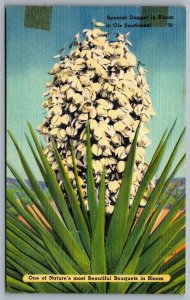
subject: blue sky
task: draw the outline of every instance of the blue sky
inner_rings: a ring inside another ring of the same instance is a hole
[[[20,6],[10,6],[7,10],[6,28],[7,32],[6,38],[7,54],[7,126],[14,134],[27,158],[31,163],[34,172],[40,179],[40,176],[34,163],[25,139],[24,132],[28,132],[27,125],[27,121],[31,122],[34,128],[44,119],[45,112],[41,106],[43,99],[42,95],[45,90],[44,83],[52,78],[47,74],[55,62],[52,58],[65,43],[73,41],[73,37],[77,32],[81,32],[85,28],[90,28],[92,17],[99,21],[106,22],[106,18],[108,14],[112,16],[137,15],[141,15],[141,7],[69,7],[57,6],[53,7],[52,14],[51,31],[38,30],[24,27],[24,7]],[[131,32],[130,39],[133,44],[132,51],[145,66],[148,71],[148,81],[151,91],[151,96],[154,109],[158,115],[149,122],[150,136],[152,143],[147,150],[147,160],[149,161],[155,149],[160,138],[166,127],[170,127],[176,118],[178,119],[165,159],[167,159],[169,154],[185,124],[184,118],[185,102],[185,10],[173,7],[169,9],[169,15],[174,15],[173,28],[129,28],[105,28],[111,33],[117,32],[124,33],[127,31]],[[8,160],[14,164],[21,175],[25,177],[14,147],[8,137],[7,142],[7,154]],[[185,144],[183,144],[179,152],[176,162],[185,151]],[[178,176],[185,176],[183,167],[178,174]],[[124,23],[124,21],[119,21],[119,23]],[[9,172],[7,176],[12,176]]]

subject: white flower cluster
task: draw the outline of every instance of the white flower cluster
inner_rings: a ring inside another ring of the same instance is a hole
[[[97,28],[92,30],[84,30],[84,40],[80,42],[79,35],[75,35],[74,48],[68,55],[61,57],[59,63],[56,63],[50,72],[54,77],[52,82],[46,84],[48,91],[43,95],[47,97],[43,105],[48,110],[45,119],[38,129],[45,138],[46,144],[44,152],[59,180],[58,167],[52,149],[50,134],[54,138],[70,178],[74,182],[74,175],[72,167],[72,160],[69,141],[72,139],[77,160],[77,165],[84,193],[86,193],[86,121],[90,122],[94,176],[96,187],[99,186],[102,165],[106,165],[106,204],[108,213],[112,211],[116,200],[125,166],[125,162],[140,119],[142,123],[139,138],[133,179],[131,203],[146,170],[148,164],[144,161],[145,149],[151,142],[147,136],[149,131],[146,125],[150,117],[154,115],[149,94],[149,88],[146,79],[146,71],[130,51],[127,45],[131,45],[124,35],[118,34],[115,41],[109,41],[108,33]]]

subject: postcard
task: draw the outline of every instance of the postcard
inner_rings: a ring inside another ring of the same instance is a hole
[[[185,120],[186,18],[185,7],[87,6],[6,6],[6,113],[7,125],[6,218],[6,293],[63,293],[124,294],[185,294],[185,231],[186,223],[185,194]]]

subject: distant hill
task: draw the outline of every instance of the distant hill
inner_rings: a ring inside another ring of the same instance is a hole
[[[18,185],[18,183],[16,179],[14,178],[7,177],[6,180],[6,184],[7,186],[14,185]],[[40,186],[42,189],[43,190],[47,189],[46,188],[46,186],[44,182],[42,181],[38,181]],[[28,179],[26,179],[24,180],[26,184],[30,187],[31,187],[30,183]]]
[[[179,178],[175,178],[171,180],[171,184],[173,184],[179,182],[180,182],[179,188],[185,188],[185,177],[181,177]],[[18,185],[18,183],[16,179],[7,177],[6,182],[6,184],[7,186],[12,185]],[[39,181],[39,184],[43,191],[44,190],[46,189],[46,186],[44,182],[43,181]],[[31,187],[30,183],[28,179],[26,179],[24,180],[29,187]]]
[[[180,195],[184,194],[185,188],[185,178],[176,178],[172,179],[166,191],[165,190],[165,195],[170,195],[170,191],[176,183],[180,183],[177,189],[171,194],[170,198],[166,207],[169,208],[173,206],[176,202],[176,199],[181,199]],[[6,184],[7,188],[13,192],[21,199],[22,199],[22,203],[26,205],[31,203],[31,201],[27,194],[26,194],[20,186],[16,179],[7,177],[9,178],[6,179]],[[48,196],[49,199],[51,199],[51,196],[44,182],[39,180],[39,184],[44,193]],[[8,212],[13,214],[17,214],[16,210],[12,207],[8,201],[7,203],[7,210]],[[29,180],[25,179],[25,183],[30,187],[31,187]]]

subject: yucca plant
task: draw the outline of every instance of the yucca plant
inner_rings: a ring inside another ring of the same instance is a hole
[[[155,186],[148,196],[147,202],[138,218],[135,218],[139,212],[139,205],[152,179],[161,163],[173,126],[169,133],[165,132],[163,135],[137,191],[132,205],[130,207],[130,196],[138,136],[141,124],[138,125],[126,162],[125,169],[115,207],[112,216],[105,214],[105,195],[106,185],[105,180],[106,168],[103,167],[98,193],[96,193],[94,179],[90,136],[91,132],[88,122],[86,131],[87,137],[87,159],[86,163],[88,208],[85,204],[84,197],[79,180],[74,148],[70,139],[74,175],[77,188],[73,187],[57,149],[55,143],[51,137],[53,150],[64,187],[65,194],[60,186],[59,182],[44,153],[43,148],[30,124],[29,128],[32,136],[33,142],[26,136],[29,145],[51,197],[47,197],[40,187],[38,181],[33,173],[27,160],[11,132],[9,132],[11,138],[14,143],[26,174],[30,182],[31,188],[26,184],[12,165],[8,163],[8,167],[20,185],[31,201],[31,207],[23,205],[22,198],[17,196],[13,191],[7,189],[7,200],[16,210],[22,218],[22,222],[15,216],[7,215],[6,228],[7,291],[12,292],[41,293],[177,293],[184,293],[185,279],[185,251],[183,245],[185,241],[185,212],[181,209],[184,207],[185,195],[181,194],[172,208],[157,228],[153,228],[160,214],[170,198],[164,195],[170,182],[185,159],[185,154],[173,169],[173,163],[184,133],[183,131],[176,144]],[[171,280],[167,283],[74,283],[24,283],[21,278],[26,274],[148,274],[171,274]],[[171,196],[176,188],[174,184]]]

